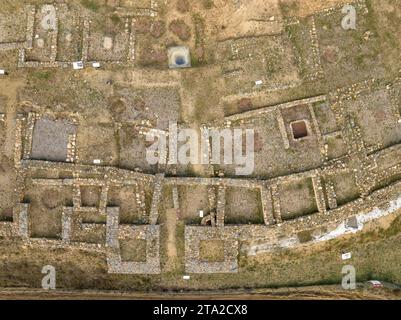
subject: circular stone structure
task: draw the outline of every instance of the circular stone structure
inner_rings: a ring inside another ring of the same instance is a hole
[[[109,36],[105,36],[103,40],[103,48],[107,50],[111,50],[113,47],[113,38]]]
[[[323,57],[327,62],[332,63],[336,63],[339,59],[339,48],[334,46],[328,46],[324,49],[323,53]]]
[[[184,46],[178,46],[176,47],[172,47],[168,49],[168,54],[169,68],[186,68],[191,67],[191,60],[190,55],[189,48]]]

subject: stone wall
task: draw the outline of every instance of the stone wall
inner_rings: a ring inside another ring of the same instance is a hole
[[[222,228],[217,227],[217,228],[185,226],[185,271],[189,273],[234,273],[238,272],[238,264],[237,260],[238,252],[238,240],[234,233],[230,233],[226,227]],[[224,261],[220,262],[213,262],[203,261],[200,257],[199,253],[201,241],[207,241],[210,240],[222,240],[224,244]]]
[[[34,36],[35,24],[37,23],[35,15],[38,7],[29,4],[26,8],[26,19],[27,23],[26,30],[26,41],[20,42],[0,43],[0,50],[18,50],[18,67],[23,68],[72,68],[73,61],[57,61],[58,43],[58,17],[56,16],[55,29],[51,31],[51,42],[49,56],[49,61],[26,61],[26,49],[33,49],[34,41]],[[114,13],[125,19],[129,29],[129,40],[127,44],[127,55],[125,60],[121,61],[109,60],[111,61],[95,61],[104,64],[112,64],[132,66],[136,59],[136,42],[135,25],[136,21],[135,17],[146,16],[155,18],[158,14],[158,0],[151,0],[149,8],[140,8],[132,10],[125,8],[117,7]],[[83,19],[82,38],[82,50],[81,60],[85,66],[92,66],[94,61],[88,61],[88,51],[91,39],[91,18],[86,16],[79,17]],[[60,10],[69,10],[67,4],[59,4],[53,3],[52,6],[56,7],[56,12]]]
[[[156,274],[160,273],[160,259],[159,255],[160,241],[160,227],[156,225],[145,225],[141,226],[127,225],[119,225],[119,212],[118,208],[108,208],[107,213],[107,221],[106,238],[108,273],[131,274]],[[128,262],[122,261],[120,250],[120,238],[139,239],[146,239],[146,262]]]

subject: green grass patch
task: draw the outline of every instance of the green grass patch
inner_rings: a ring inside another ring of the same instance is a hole
[[[203,0],[203,5],[205,9],[211,9],[214,5],[214,1],[212,0]]]
[[[52,75],[50,71],[36,71],[31,74],[31,77],[36,80],[50,80],[52,77]]]
[[[95,11],[95,12],[98,11],[98,10],[100,6],[95,2],[97,1],[89,0],[81,0],[81,4],[86,8],[90,10]]]

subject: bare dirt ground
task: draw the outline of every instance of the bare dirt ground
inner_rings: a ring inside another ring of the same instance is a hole
[[[288,11],[289,15],[296,16],[304,17],[312,14],[319,11],[338,5],[349,3],[349,1],[341,0],[328,0],[324,1],[318,0],[310,0],[306,1],[302,0],[281,0],[281,5],[289,9]]]
[[[3,106],[3,111],[6,115],[5,128],[5,136],[1,137],[0,140],[4,142],[0,145],[0,186],[8,186],[0,192],[0,215],[4,209],[4,211],[10,210],[13,205],[15,182],[15,173],[13,169],[14,163],[13,156],[13,152],[15,137],[13,134],[15,131],[15,124],[14,117],[15,119],[18,100],[18,90],[25,85],[24,79],[0,79],[0,95],[5,97]]]
[[[91,300],[95,299],[100,300],[106,299],[119,300],[209,300],[389,300],[393,299],[398,300],[401,298],[400,294],[390,289],[385,288],[380,290],[366,289],[358,289],[354,291],[348,291],[342,290],[337,286],[314,286],[301,288],[285,288],[266,290],[256,290],[250,293],[249,290],[245,293],[240,291],[228,290],[221,292],[208,293],[202,292],[179,294],[170,293],[165,295],[159,294],[132,293],[118,292],[86,291],[77,292],[61,291],[46,292],[38,290],[26,289],[12,289],[0,290],[0,299],[11,300],[17,299],[28,300],[35,300],[39,299],[50,300],[68,300],[72,299],[85,300]]]

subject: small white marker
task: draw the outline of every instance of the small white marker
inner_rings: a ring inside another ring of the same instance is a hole
[[[93,62],[92,66],[94,67],[92,68],[100,68],[101,66],[102,65],[98,62]]]
[[[6,73],[4,69],[0,69],[0,75],[5,75]]]
[[[203,210],[199,210],[199,217],[203,218],[204,214]]]
[[[78,61],[71,63],[73,64],[73,68],[74,70],[78,70],[83,69],[84,66],[82,61]]]
[[[351,252],[346,253],[342,254],[342,260],[346,260],[350,259],[352,255],[351,256]]]
[[[190,278],[190,276],[188,275],[184,275],[183,278],[185,280],[189,280]]]
[[[101,164],[101,160],[99,159],[94,159],[93,162],[95,164]]]
[[[256,82],[255,80],[255,85],[259,85],[258,86],[263,84],[263,81],[261,80],[257,80]]]

